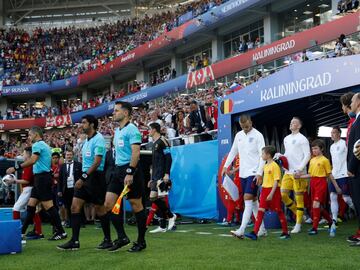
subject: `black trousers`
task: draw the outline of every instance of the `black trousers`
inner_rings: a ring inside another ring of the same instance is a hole
[[[71,215],[71,209],[72,201],[74,193],[74,188],[65,188],[64,195],[63,193],[64,204],[68,214],[68,217],[72,216]]]
[[[71,226],[71,207],[74,194],[74,188],[65,188],[64,194],[63,195],[64,205],[66,209],[68,216],[68,218]],[[86,224],[86,219],[84,209],[83,207],[81,210],[81,224],[84,225]]]
[[[357,216],[359,230],[360,228],[360,176],[358,176],[351,178],[351,177],[349,178],[350,186],[350,193],[355,207]]]

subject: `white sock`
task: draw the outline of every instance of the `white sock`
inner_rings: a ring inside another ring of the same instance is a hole
[[[255,201],[253,201],[253,214],[256,220],[257,216],[259,207],[259,201],[257,200]],[[264,224],[264,222],[262,222],[260,227],[259,230],[260,232],[264,230],[265,229]]]
[[[259,207],[259,203],[257,200],[252,202],[252,208],[253,206],[252,211],[253,212],[255,219],[257,216]]]
[[[245,208],[243,213],[241,225],[239,229],[241,234],[244,234],[246,228],[250,219],[251,219],[253,204],[252,200],[245,200]]]
[[[339,208],[338,201],[338,197],[337,193],[331,192],[333,193],[330,193],[331,208],[332,218],[333,220],[337,221]]]
[[[344,200],[346,204],[348,204],[349,207],[354,210],[355,208],[352,200],[350,196],[346,195],[343,195],[343,200]]]

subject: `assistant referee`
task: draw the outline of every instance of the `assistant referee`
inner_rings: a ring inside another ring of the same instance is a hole
[[[110,212],[114,206],[118,197],[121,193],[125,185],[129,185],[130,191],[127,197],[135,214],[138,231],[138,236],[137,240],[132,247],[127,251],[132,252],[138,252],[146,248],[145,236],[146,228],[146,214],[142,202],[142,197],[144,194],[144,183],[142,174],[142,170],[139,166],[141,138],[141,134],[136,126],[130,122],[132,111],[132,105],[127,102],[118,101],[115,104],[113,115],[113,121],[118,122],[119,126],[115,131],[113,143],[115,148],[115,162],[116,168],[107,187],[105,203],[106,210]],[[123,221],[123,207],[121,207],[119,215],[111,214],[111,220],[117,232],[118,238],[108,250],[113,252],[130,243],[130,241],[124,230]]]

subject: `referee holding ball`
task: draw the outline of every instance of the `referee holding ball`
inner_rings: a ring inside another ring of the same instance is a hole
[[[34,186],[31,192],[30,199],[27,206],[27,215],[22,228],[22,234],[24,235],[28,227],[32,222],[35,215],[36,205],[40,202],[50,217],[51,222],[56,229],[53,236],[48,240],[61,240],[66,238],[67,236],[62,226],[59,214],[53,203],[51,168],[51,152],[50,148],[43,140],[43,132],[40,127],[34,126],[29,130],[29,138],[32,143],[32,154],[30,158],[23,163],[7,169],[7,174],[10,174],[27,167],[33,166],[34,182]]]

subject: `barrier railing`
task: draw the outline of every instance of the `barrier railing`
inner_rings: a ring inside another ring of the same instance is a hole
[[[207,131],[200,133],[193,134],[183,135],[176,137],[168,139],[169,142],[172,147],[175,146],[187,144],[193,144],[201,141],[201,136],[206,135],[211,135],[213,140],[217,138],[217,129],[215,129],[213,130]],[[148,142],[146,143],[142,143],[141,146],[143,148],[147,148],[152,145],[152,142]],[[147,154],[147,152],[142,152],[145,154]],[[143,150],[141,151],[145,151],[147,150]]]

